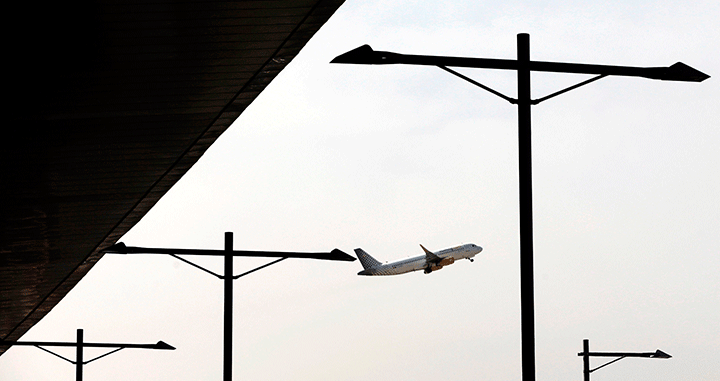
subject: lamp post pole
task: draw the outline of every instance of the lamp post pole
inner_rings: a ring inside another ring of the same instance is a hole
[[[83,329],[77,329],[77,335],[76,340],[77,344],[76,349],[76,363],[75,361],[76,369],[76,381],[82,381],[83,359]]]
[[[589,339],[583,339],[583,352],[577,354],[583,357],[583,381],[590,381],[590,373],[623,359],[629,357],[649,358],[660,359],[670,359],[672,356],[658,349],[654,352],[589,352]],[[594,369],[590,369],[590,357],[615,357],[617,358],[604,364]]]
[[[589,350],[589,340],[584,338],[583,343],[583,350],[582,354],[583,358],[583,380],[586,381],[590,381],[590,373]]]
[[[708,78],[708,75],[680,62],[667,67],[634,67],[535,61],[530,60],[529,34],[522,33],[517,35],[517,60],[417,55],[413,55],[373,50],[370,46],[364,45],[334,58],[330,63],[383,65],[392,64],[401,64],[435,66],[469,82],[509,102],[518,106],[519,174],[519,221],[520,243],[520,283],[522,354],[522,381],[535,381],[534,280],[533,265],[532,172],[531,137],[531,106],[610,75],[619,76],[629,76],[672,81],[701,82]],[[448,68],[447,66],[509,70],[517,70],[518,80],[517,87],[518,91],[517,100],[492,89]],[[594,74],[597,76],[538,99],[530,99],[530,71]]]
[[[223,381],[232,381],[232,335],[233,283],[233,279],[232,275],[233,271],[233,232],[225,232],[224,268],[223,283],[224,281],[224,348],[223,355],[224,359],[223,364]]]
[[[83,377],[83,366],[89,363],[127,348],[142,349],[172,350],[176,349],[163,341],[152,344],[111,343],[88,343],[84,341],[84,334],[83,329],[77,329],[76,342],[48,342],[26,341],[8,341],[0,340],[0,345],[34,346],[68,362],[75,365],[75,377],[76,381],[82,381]],[[76,347],[76,357],[74,361],[49,350],[43,347]],[[86,361],[84,359],[84,348],[115,348],[106,353]]]
[[[528,34],[517,34],[517,75],[518,97],[517,101],[518,111],[519,183],[520,281],[522,360],[522,368],[523,380],[532,381],[535,377],[535,351],[534,342],[535,338],[534,319],[534,260],[533,237],[532,174],[531,100],[530,92],[530,50]]]
[[[233,300],[233,281],[239,278],[289,258],[297,258],[342,261],[353,261],[357,259],[337,249],[327,252],[312,253],[233,250],[233,232],[226,232],[224,236],[224,250],[188,249],[162,248],[131,247],[120,242],[101,251],[111,254],[166,254],[214,276],[223,281],[224,298],[223,325],[223,381],[232,381],[232,346]],[[233,256],[256,257],[273,257],[278,259],[256,268],[238,275],[233,275]],[[218,274],[179,256],[182,255],[218,256],[224,259],[224,271],[222,275]]]

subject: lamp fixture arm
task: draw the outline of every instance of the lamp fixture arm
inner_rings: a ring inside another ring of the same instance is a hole
[[[284,257],[282,258],[281,258],[261,266],[254,269],[238,275],[232,277],[234,281],[235,280],[241,277],[249,274],[262,269],[286,259],[288,259],[288,257]]]
[[[512,98],[505,95],[495,90],[476,81],[453,70],[446,67],[447,66],[438,65],[439,68],[444,70],[452,74],[485,90],[513,104],[517,104],[517,99]]]
[[[76,361],[73,361],[67,358],[49,350],[38,345],[33,345],[36,347],[44,351],[62,359],[71,363],[72,364],[76,364]]]
[[[179,255],[172,254],[168,254],[171,256],[177,259],[194,267],[214,276],[220,279],[223,279],[223,276],[220,275],[203,267],[183,258],[178,256]]]
[[[607,366],[620,360],[626,358],[626,356],[622,356],[620,357],[615,359],[596,368],[589,370],[589,373],[591,373],[606,366]]]
[[[441,65],[438,65],[439,68],[479,87],[507,101],[512,104],[517,104],[517,99],[511,98],[462,74],[458,72]],[[531,100],[531,105],[536,105],[544,101],[565,93],[603,78],[608,76],[608,74],[602,74],[589,79],[556,92],[541,98],[535,100]]]
[[[117,352],[123,349],[125,349],[125,347],[121,347],[99,356],[87,361],[84,361],[83,364],[87,364],[94,361],[104,357],[109,356],[109,355]]]
[[[171,256],[181,261],[201,270],[216,277],[224,280],[225,276],[216,273],[203,267],[181,257],[177,255],[173,254],[168,254]],[[278,259],[254,269],[238,275],[231,276],[233,280],[237,279],[241,277],[262,269],[279,262],[283,260],[288,259],[288,257],[283,257]]]
[[[536,105],[543,101],[554,97],[575,89],[584,85],[591,83],[600,79],[609,76],[606,74],[602,74],[584,81],[551,94],[539,99],[531,101],[531,104]]]

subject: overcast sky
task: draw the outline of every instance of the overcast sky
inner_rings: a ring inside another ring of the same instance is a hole
[[[589,338],[591,350],[646,352],[659,348],[673,356],[670,360],[626,359],[592,374],[592,380],[719,380],[720,376],[720,90],[720,2],[702,1],[347,1],[296,58],[195,165],[121,241],[136,246],[222,249],[224,232],[235,232],[235,249],[313,251],[364,249],[383,262],[422,254],[419,243],[433,251],[469,242],[485,248],[473,263],[464,260],[429,275],[418,272],[392,277],[360,277],[361,263],[288,260],[235,281],[234,374],[237,380],[514,380],[521,378],[520,330],[517,135],[517,107],[439,69],[433,67],[330,65],[331,58],[363,44],[398,53],[515,59],[517,33],[530,33],[531,59],[631,66],[669,66],[679,60],[714,77],[699,84],[610,77],[532,107],[537,380],[577,380],[582,378],[582,339]],[[106,256],[23,340],[74,341],[77,328],[84,328],[86,342],[169,342],[177,351],[125,350],[85,366],[85,380],[220,380],[222,372],[222,281],[168,256]],[[0,380],[73,380],[74,366],[32,347],[14,347],[0,357]],[[507,71],[459,69],[462,73],[509,96],[516,96],[515,74]],[[536,99],[590,77],[581,75],[533,74],[532,95]],[[236,274],[260,265],[269,260],[237,259]],[[195,260],[221,273],[222,259]]]

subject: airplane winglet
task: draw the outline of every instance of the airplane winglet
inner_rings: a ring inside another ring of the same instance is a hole
[[[420,245],[420,246],[426,254],[434,255],[433,254],[433,253],[427,249],[421,244]]]

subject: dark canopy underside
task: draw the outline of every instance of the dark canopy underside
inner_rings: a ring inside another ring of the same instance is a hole
[[[345,0],[270,0],[223,2],[156,0],[131,2],[119,1],[23,3],[6,9],[7,48],[5,56],[6,108],[0,162],[0,339],[17,340],[56,305],[102,256],[97,250],[114,244],[168,191],[291,60]]]

